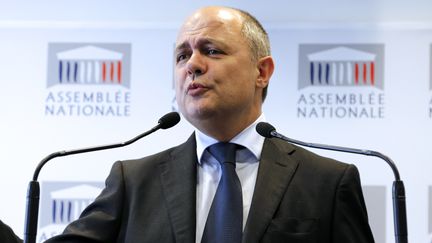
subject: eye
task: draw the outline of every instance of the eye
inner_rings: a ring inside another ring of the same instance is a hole
[[[219,50],[210,48],[207,50],[207,54],[210,55],[216,55],[221,54],[223,53]]]
[[[177,53],[176,61],[177,63],[182,61],[188,58],[188,55],[185,53],[179,53],[178,55]]]

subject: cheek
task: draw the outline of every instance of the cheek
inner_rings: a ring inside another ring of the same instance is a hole
[[[182,104],[184,99],[184,95],[182,94],[184,94],[183,89],[182,89],[180,84],[176,83],[175,86],[175,94],[176,100],[179,106],[180,105]]]
[[[176,91],[177,92],[183,89],[183,88],[185,81],[185,76],[184,72],[176,71],[174,75],[174,88]]]
[[[178,76],[176,76],[174,82],[174,88],[176,100],[178,105],[180,109],[184,106],[185,100],[186,90],[185,83],[185,79]]]

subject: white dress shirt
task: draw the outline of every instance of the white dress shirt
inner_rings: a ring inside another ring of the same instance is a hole
[[[203,233],[208,215],[221,175],[221,170],[219,162],[205,149],[218,142],[220,142],[196,130],[197,156],[199,163],[197,167],[197,176],[196,219],[196,243],[200,243],[202,238]],[[246,148],[237,151],[236,156],[236,172],[240,181],[242,189],[243,211],[243,230],[245,226],[251,203],[257,175],[259,162],[264,142],[264,138],[256,132],[255,127],[258,122],[265,121],[265,116],[262,114],[257,120],[233,138],[230,142],[241,145]]]

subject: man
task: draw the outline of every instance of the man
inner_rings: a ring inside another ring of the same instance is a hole
[[[241,242],[245,243],[270,242],[332,242],[336,243],[373,242],[360,185],[359,176],[356,167],[316,155],[303,149],[275,139],[265,139],[256,133],[254,125],[265,119],[261,108],[274,67],[267,35],[261,25],[251,16],[243,11],[222,7],[207,7],[198,10],[186,20],[180,31],[176,42],[175,61],[176,97],[181,113],[197,130],[184,144],[142,159],[116,162],[106,181],[106,187],[98,198],[86,209],[78,220],[70,224],[62,235],[55,237],[47,242],[146,242],[151,243],[190,242]],[[233,149],[236,163],[220,161],[217,149],[228,144]],[[221,197],[223,189],[230,192]],[[229,208],[229,212],[215,211]],[[231,198],[223,201],[223,196]],[[235,203],[238,210],[233,209]]]
[[[15,234],[11,228],[0,220],[0,242],[5,243],[22,243],[22,240],[17,236]]]

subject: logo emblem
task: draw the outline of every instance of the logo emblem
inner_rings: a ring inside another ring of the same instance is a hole
[[[97,43],[50,43],[48,47],[47,94],[45,100],[45,115],[49,116],[64,117],[68,116],[81,117],[130,117],[130,112],[131,95],[130,88],[130,75],[131,45],[122,43],[99,44]]]
[[[63,231],[67,224],[79,218],[79,216],[84,209],[99,195],[103,187],[103,183],[98,183],[92,182],[88,183],[78,182],[44,182],[42,185],[41,208],[41,214],[39,220],[40,229],[38,231],[37,242],[42,242],[54,236],[59,234]]]
[[[299,96],[297,100],[297,118],[320,118],[341,119],[350,118],[361,119],[365,118],[370,119],[384,118],[384,44],[299,44],[298,90]]]
[[[301,44],[299,56],[299,90],[311,86],[368,86],[383,89],[383,73],[384,62],[383,64],[384,46],[381,44],[336,45],[326,44]]]
[[[130,84],[130,44],[83,44],[61,43],[50,43],[49,47],[48,74],[47,87],[62,84],[99,84],[120,85],[129,88]]]

